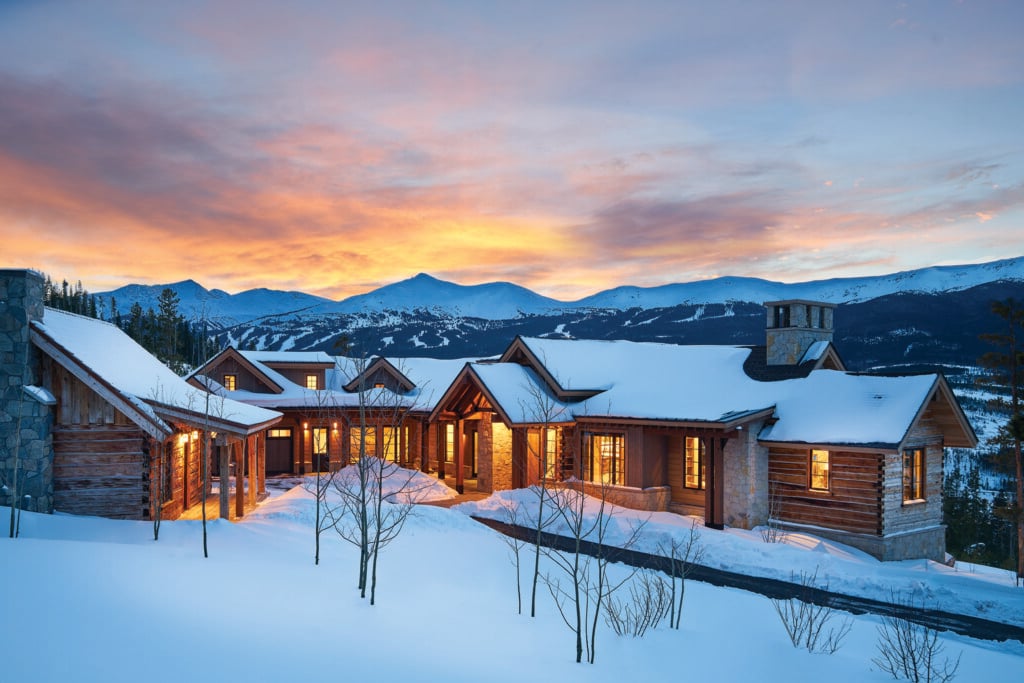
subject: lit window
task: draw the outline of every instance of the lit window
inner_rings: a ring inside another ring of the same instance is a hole
[[[350,458],[354,461],[359,459],[364,454],[368,456],[376,456],[376,431],[375,427],[352,427],[350,430]]]
[[[383,442],[382,446],[384,459],[398,463],[399,459],[398,429],[386,425],[383,429]]]
[[[380,389],[385,388],[385,384],[382,382],[378,382],[374,384],[374,388],[376,389]]]
[[[815,449],[811,451],[810,460],[810,465],[809,488],[813,490],[821,490],[826,491],[830,489],[830,452],[826,450],[821,450]]]
[[[305,378],[305,386],[307,389],[316,390],[319,388],[318,377],[316,374],[307,374]]]
[[[544,451],[545,455],[544,466],[544,477],[547,479],[554,479],[555,475],[557,458],[557,440],[558,432],[553,428],[547,428],[545,431],[545,442]]]
[[[235,391],[237,387],[237,375],[233,374],[225,374],[223,377],[223,381],[222,383],[225,389],[229,391]]]
[[[920,448],[903,451],[903,498],[904,502],[923,500],[925,496],[925,450]]]
[[[444,424],[445,434],[445,463],[454,463],[455,447],[455,424]]]
[[[328,447],[328,431],[326,427],[313,427],[312,432],[313,463],[314,471],[324,471],[328,469],[329,460]]]
[[[704,445],[701,439],[693,437],[685,437],[685,461],[684,484],[684,488],[703,490],[705,487],[705,468]]]
[[[269,429],[267,433],[268,438],[289,438],[292,436],[292,432],[291,428],[276,428],[272,429]]]
[[[588,471],[584,473],[584,478],[591,482],[613,485],[624,485],[625,481],[624,472],[624,439],[623,435],[605,434],[595,434],[590,436],[589,456],[585,464],[588,466]]]

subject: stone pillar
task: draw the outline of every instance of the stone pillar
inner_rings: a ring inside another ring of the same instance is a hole
[[[42,276],[34,271],[22,269],[1,269],[0,274],[0,469],[7,489],[0,491],[0,504],[11,505],[16,490],[22,509],[40,512],[53,512],[53,449],[52,445],[53,399],[47,392],[36,389],[41,381],[41,354],[30,342],[30,322],[44,319],[43,297],[44,281]]]

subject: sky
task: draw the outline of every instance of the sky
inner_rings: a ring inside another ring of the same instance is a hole
[[[567,301],[622,284],[652,286],[738,274],[788,282],[888,273],[933,265],[985,262],[1024,254],[1024,2],[1008,1],[720,2],[342,2],[226,0],[142,3],[131,0],[0,0],[0,230],[4,267],[32,267],[101,292],[129,283],[164,284],[189,278],[232,292],[258,287],[299,290],[339,299],[422,273],[465,284],[507,280]]]

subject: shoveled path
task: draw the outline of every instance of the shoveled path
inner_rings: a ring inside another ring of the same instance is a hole
[[[886,616],[896,616],[940,631],[945,630],[975,638],[999,641],[1014,640],[1024,642],[1024,627],[932,609],[919,609],[856,596],[842,594],[771,578],[755,577],[701,565],[688,564],[686,577],[716,586],[737,588],[761,594],[773,599],[796,599],[857,614],[871,613]],[[643,552],[605,546],[602,550],[604,555],[613,561],[635,566],[669,572],[668,558]],[[537,530],[479,517],[472,518],[508,536],[532,542]],[[546,546],[565,551],[572,551],[576,540],[570,538],[542,532],[542,541]],[[593,556],[598,550],[595,543],[581,541],[582,551]]]

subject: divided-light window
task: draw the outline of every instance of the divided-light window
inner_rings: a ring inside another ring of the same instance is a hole
[[[925,448],[904,450],[903,455],[903,498],[904,502],[916,501],[925,499]]]
[[[318,377],[316,374],[307,374],[305,377],[305,388],[312,390],[316,390],[319,388]]]
[[[222,384],[227,391],[235,391],[237,388],[237,375],[233,374],[226,374],[223,376],[223,380]]]
[[[686,437],[684,453],[684,487],[690,489],[704,490],[706,469],[704,444],[701,439],[694,437]]]
[[[810,490],[827,491],[830,489],[830,452],[826,450],[813,449],[810,454],[809,483]]]
[[[625,485],[625,467],[624,436],[620,434],[591,434],[590,439],[590,446],[586,466],[585,479],[592,482],[610,485]]]

